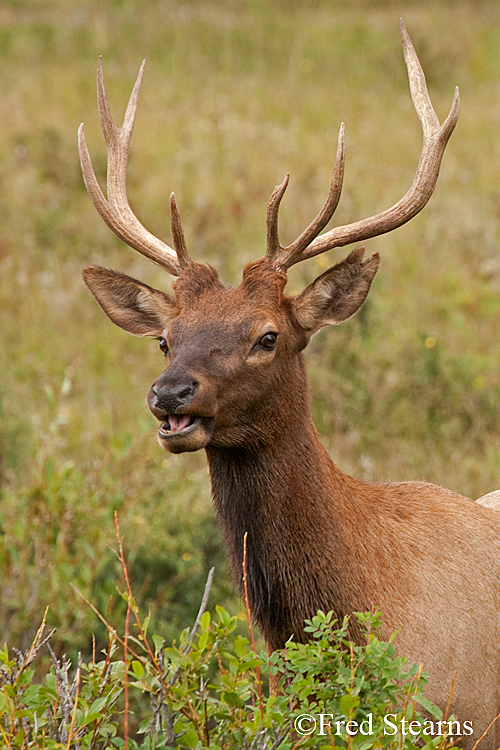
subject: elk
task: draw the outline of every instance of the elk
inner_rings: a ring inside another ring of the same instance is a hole
[[[100,188],[92,166],[82,127],[79,131],[79,149],[85,186],[100,216],[124,242],[175,276],[174,297],[122,274],[94,265],[83,270],[84,281],[110,319],[131,334],[157,338],[167,366],[148,392],[149,407],[159,422],[158,443],[171,454],[204,449],[208,460],[213,497],[235,579],[241,583],[243,540],[247,533],[247,572],[250,609],[271,651],[284,646],[289,637],[304,641],[304,619],[332,609],[337,619],[378,605],[384,614],[383,637],[398,631],[397,650],[430,673],[426,694],[445,710],[455,675],[450,711],[462,722],[472,722],[473,737],[463,736],[463,746],[470,749],[500,710],[500,515],[451,491],[425,482],[373,483],[348,476],[338,468],[324,449],[310,415],[310,400],[302,351],[319,328],[344,322],[363,305],[380,262],[376,253],[366,259],[360,246],[293,297],[284,293],[289,267],[331,249],[377,236],[399,227],[422,210],[434,190],[446,144],[457,122],[459,103],[458,89],[446,120],[441,126],[431,104],[420,62],[402,23],[402,42],[412,98],[423,129],[423,149],[411,188],[395,205],[371,217],[325,231],[339,201],[344,171],[344,129],[341,125],[329,194],[319,214],[290,246],[281,245],[278,232],[278,211],[289,177],[272,192],[267,211],[267,250],[263,257],[246,265],[239,287],[224,287],[215,269],[190,259],[174,194],[170,196],[173,248],[148,232],[130,209],[126,189],[127,160],[144,66],[140,69],[121,128],[113,125],[100,60],[98,70],[98,107],[108,155],[107,199]],[[500,731],[493,729],[483,741],[483,748],[498,748]],[[351,637],[358,642],[363,636],[351,618]]]

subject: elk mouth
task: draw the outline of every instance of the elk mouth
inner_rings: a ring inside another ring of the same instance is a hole
[[[195,415],[185,414],[169,414],[161,424],[159,430],[160,436],[163,438],[174,435],[185,434],[196,427],[197,423],[201,422],[201,418]]]
[[[206,446],[212,435],[214,424],[214,420],[210,418],[206,418],[195,414],[168,414],[163,420],[158,431],[158,436],[160,444],[169,452],[176,453],[198,450]]]

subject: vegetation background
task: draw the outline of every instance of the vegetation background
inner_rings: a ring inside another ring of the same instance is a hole
[[[431,96],[441,120],[447,115],[456,83],[460,86],[463,109],[448,147],[435,194],[425,212],[405,227],[368,243],[368,251],[380,251],[383,263],[362,313],[337,329],[319,333],[307,351],[315,421],[332,456],[344,470],[371,480],[424,478],[474,498],[500,486],[500,140],[500,5],[498,1],[252,0],[3,0],[0,7],[0,365],[0,641],[27,647],[48,604],[48,625],[58,627],[57,651],[91,650],[91,632],[104,636],[98,618],[71,585],[103,612],[118,621],[126,604],[115,594],[120,575],[113,516],[117,509],[137,603],[151,612],[155,630],[168,638],[193,621],[210,565],[218,569],[211,600],[238,611],[212,509],[204,454],[168,456],[156,445],[156,425],[145,404],[145,394],[164,362],[156,343],[132,338],[109,323],[81,282],[81,268],[90,263],[107,265],[159,287],[170,287],[166,275],[118,241],[98,217],[82,185],[75,136],[82,119],[99,176],[105,174],[105,151],[94,98],[97,56],[102,53],[112,109],[119,123],[142,58],[148,58],[129,166],[129,199],[147,228],[169,241],[167,195],[175,189],[192,255],[217,266],[226,282],[237,283],[245,263],[264,252],[266,201],[288,170],[292,180],[281,210],[282,237],[293,240],[313,217],[326,196],[340,121],[347,123],[346,185],[335,222],[345,223],[385,209],[408,189],[421,148],[420,127],[411,103],[399,37],[398,16],[403,16],[427,75]],[[297,290],[348,252],[342,249],[293,269],[288,289]]]

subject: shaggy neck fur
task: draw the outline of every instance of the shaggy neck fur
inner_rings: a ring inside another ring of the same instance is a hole
[[[271,441],[251,447],[207,448],[214,502],[222,527],[234,576],[243,594],[242,569],[244,536],[247,532],[247,579],[250,609],[270,648],[281,648],[292,635],[298,640],[305,641],[304,618],[312,618],[318,610],[333,611],[339,621],[347,614],[371,607],[363,593],[368,590],[363,572],[363,562],[353,544],[351,523],[353,504],[365,485],[343,474],[333,463],[323,447],[309,414],[308,394],[304,376],[301,389],[286,400],[294,419],[285,418],[282,431]],[[360,639],[356,624],[352,623],[351,638]]]

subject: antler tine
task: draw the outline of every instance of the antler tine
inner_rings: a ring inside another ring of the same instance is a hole
[[[175,250],[181,266],[183,268],[190,264],[191,260],[188,253],[184,235],[181,222],[180,215],[177,205],[174,192],[172,192],[170,196],[171,227]]]
[[[107,151],[107,200],[102,191],[95,175],[83,130],[83,123],[79,129],[79,152],[84,181],[91,200],[104,221],[120,239],[163,268],[173,275],[178,276],[187,265],[191,262],[184,242],[178,243],[181,248],[180,253],[172,248],[161,240],[150,233],[139,221],[131,209],[128,200],[126,186],[126,175],[129,147],[134,125],[139,93],[143,78],[145,61],[142,64],[128,103],[122,127],[114,126],[105,88],[101,57],[99,59],[97,81],[99,114]],[[172,216],[174,238],[183,237],[179,215],[177,210],[175,220]]]
[[[266,255],[268,259],[273,261],[275,268],[285,270],[296,262],[295,257],[299,261],[301,254],[311,242],[328,223],[334,214],[340,199],[343,182],[345,159],[345,125],[341,122],[336,157],[329,192],[326,200],[320,211],[311,223],[291,245],[283,248],[279,243],[277,231],[278,208],[288,181],[288,174],[285,183],[275,189],[269,204],[268,215],[276,193],[273,221],[274,232],[272,236],[274,244],[270,245],[270,237],[268,231],[268,245]]]
[[[281,201],[289,182],[289,173],[287,173],[282,183],[274,188],[268,204],[266,225],[267,231],[267,240],[266,259],[273,260],[278,253],[283,249],[279,243],[278,222],[278,214]]]
[[[307,247],[300,241],[300,247],[295,247],[303,237],[308,234],[315,221],[299,239],[288,248],[282,248],[274,257],[273,264],[277,270],[286,270],[296,263],[334,248],[361,241],[386,233],[404,224],[421,211],[431,197],[436,184],[444,151],[458,118],[459,108],[459,92],[456,86],[451,108],[446,120],[440,125],[429,96],[423,71],[404,24],[401,19],[401,33],[405,62],[407,67],[411,94],[414,106],[421,123],[423,132],[423,143],[421,155],[413,182],[409,190],[398,202],[388,209],[371,217],[346,225],[335,228],[318,237],[313,235]]]

